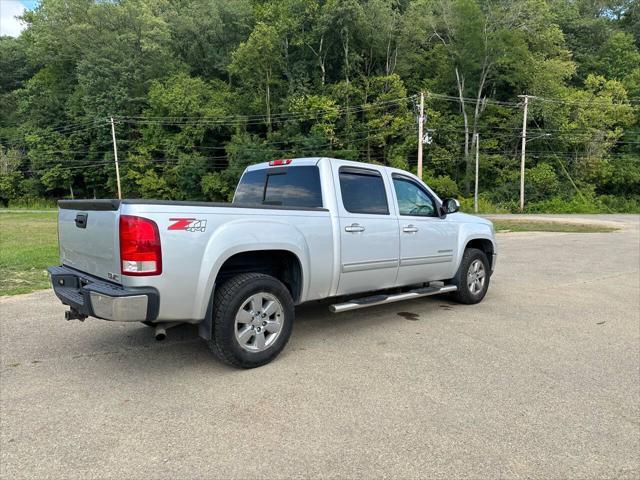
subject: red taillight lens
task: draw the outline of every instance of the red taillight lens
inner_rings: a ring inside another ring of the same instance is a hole
[[[131,276],[140,276],[159,275],[162,271],[162,259],[159,230],[155,222],[149,219],[135,216],[121,215],[119,223],[120,251],[121,274]]]
[[[276,166],[289,165],[292,161],[292,159],[277,159],[279,160],[274,160],[269,162],[269,165],[272,166]]]

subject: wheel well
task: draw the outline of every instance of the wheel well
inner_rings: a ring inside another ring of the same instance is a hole
[[[238,274],[251,272],[262,273],[275,277],[283,283],[290,292],[295,303],[299,301],[302,290],[302,271],[300,262],[298,258],[294,253],[284,250],[262,250],[260,251],[249,251],[236,254],[227,259],[221,267],[217,275],[215,282],[219,285],[228,279]]]
[[[465,250],[469,248],[475,248],[480,250],[484,252],[490,264],[492,263],[493,259],[494,248],[493,244],[490,240],[484,239],[474,239],[469,241],[465,247]]]

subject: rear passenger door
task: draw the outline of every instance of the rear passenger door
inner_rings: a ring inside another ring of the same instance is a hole
[[[395,285],[398,267],[399,249],[399,231],[397,218],[391,209],[391,186],[386,175],[376,169],[347,166],[336,164],[334,168],[334,180],[336,185],[340,232],[340,275],[337,294],[348,294],[388,288]]]

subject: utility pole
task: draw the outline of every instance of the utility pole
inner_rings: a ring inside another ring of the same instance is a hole
[[[420,94],[420,106],[418,124],[418,153],[417,176],[422,180],[423,158],[423,139],[424,117],[424,94],[422,91]]]
[[[524,180],[525,174],[525,162],[526,140],[527,119],[528,109],[528,101],[530,97],[529,95],[519,95],[520,98],[524,98],[524,108],[523,117],[522,138],[521,158],[520,175],[520,211],[524,211],[524,190],[525,184]]]
[[[115,166],[117,182],[118,199],[122,199],[121,188],[120,176],[119,169],[119,165],[117,151],[117,145],[115,133],[115,126],[114,119],[112,116],[110,119],[112,134],[113,145],[115,162]]]
[[[474,199],[474,212],[478,214],[478,194],[479,172],[479,133],[475,133],[475,138],[476,153],[475,160],[475,178]]]

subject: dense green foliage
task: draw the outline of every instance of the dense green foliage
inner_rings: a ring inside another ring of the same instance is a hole
[[[129,0],[42,0],[35,10],[24,14],[27,27],[18,38],[0,37],[0,202],[7,203],[35,198],[114,197],[116,189],[109,117],[115,117],[124,196],[180,199],[229,199],[245,165],[275,158],[320,155],[381,163],[415,171],[417,152],[416,94],[426,91],[426,124],[431,141],[425,147],[424,176],[441,195],[467,197],[472,193],[476,132],[480,139],[480,196],[483,209],[517,209],[522,105],[518,95],[530,94],[527,154],[526,191],[529,211],[640,211],[640,10],[637,0]]]

